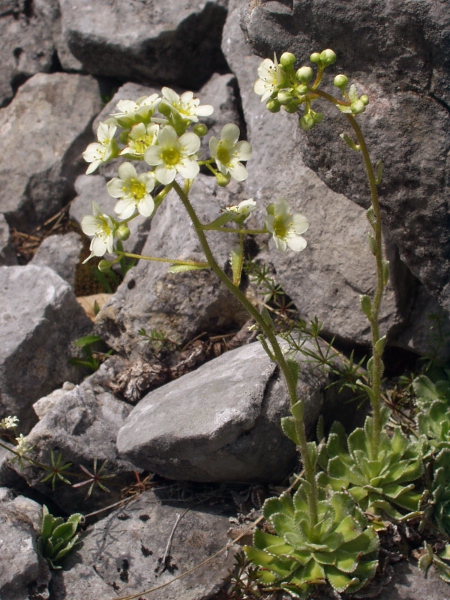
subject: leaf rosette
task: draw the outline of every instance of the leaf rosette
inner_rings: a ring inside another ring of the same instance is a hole
[[[344,428],[340,423],[333,424],[326,444],[321,448],[318,461],[324,472],[318,475],[319,484],[337,491],[347,489],[355,500],[364,511],[380,516],[384,514],[396,519],[410,518],[419,511],[422,494],[416,491],[413,482],[423,474],[423,440],[412,442],[397,427],[391,437],[385,431],[381,431],[378,451],[374,459],[371,444],[373,437],[373,418],[367,417],[363,428],[357,428],[347,437]],[[385,426],[388,416],[388,412],[383,410],[383,421]]]
[[[308,484],[304,481],[293,497],[288,493],[284,493],[278,498],[271,498],[265,502],[263,510],[266,519],[275,531],[276,535],[259,530],[254,531],[254,547],[244,547],[248,559],[258,568],[258,577],[261,583],[271,589],[282,589],[299,598],[309,598],[312,585],[329,583],[337,592],[351,592],[359,590],[366,582],[374,576],[377,566],[378,538],[373,528],[367,525],[367,520],[350,495],[344,492],[338,492],[327,498],[323,489],[320,493],[321,498],[318,504],[318,521],[314,526],[309,515],[306,492]]]
[[[84,516],[78,513],[73,514],[65,521],[60,517],[55,517],[49,513],[47,508],[44,504],[41,529],[41,535],[38,540],[38,547],[41,554],[53,569],[58,569],[62,568],[53,564],[60,560],[72,549],[79,537],[76,533],[78,525]]]

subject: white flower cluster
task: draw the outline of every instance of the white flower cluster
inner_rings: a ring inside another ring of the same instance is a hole
[[[97,204],[93,202],[93,214],[83,217],[82,230],[92,238],[90,249],[92,253],[87,260],[93,256],[99,257],[114,251],[114,240],[120,226],[139,214],[148,218],[154,213],[155,203],[152,194],[157,186],[169,186],[178,174],[186,180],[193,180],[200,171],[199,154],[201,139],[194,130],[199,118],[211,115],[213,111],[212,105],[202,105],[192,92],[186,92],[180,95],[171,89],[163,86],[160,98],[157,94],[132,100],[120,100],[117,105],[117,111],[99,125],[97,132],[98,141],[89,145],[83,155],[89,166],[86,173],[91,174],[101,165],[120,157],[127,160],[118,167],[118,176],[110,180],[107,185],[108,194],[117,200],[114,210],[120,222],[103,213]],[[220,140],[212,136],[209,144],[212,158],[202,162],[219,177],[225,177],[225,184],[232,178],[242,182],[247,176],[247,171],[241,161],[248,161],[251,156],[250,143],[239,140],[240,130],[235,124],[228,124],[223,128]],[[139,173],[130,161],[143,161],[150,167],[147,172]],[[193,125],[194,131],[187,130]]]

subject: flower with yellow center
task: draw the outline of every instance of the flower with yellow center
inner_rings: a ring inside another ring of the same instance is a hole
[[[274,56],[274,61],[267,59],[263,60],[258,69],[258,74],[259,78],[254,85],[254,91],[257,95],[261,95],[261,102],[263,102],[272,96],[274,92],[288,85],[288,80],[286,74],[283,69],[278,63],[276,56]]]
[[[156,143],[160,125],[152,123],[146,126],[144,123],[138,123],[132,127],[127,139],[128,145],[120,153],[120,155],[124,155],[131,158],[142,158],[147,148]]]
[[[163,185],[168,185],[173,181],[177,173],[186,179],[193,179],[199,172],[199,167],[196,152],[199,150],[201,142],[199,137],[191,131],[184,134],[179,138],[172,126],[167,125],[158,133],[157,144],[150,147],[145,151],[144,160],[150,165],[156,167],[155,172],[156,179]]]
[[[210,138],[209,145],[212,157],[215,159],[219,171],[224,175],[230,174],[236,181],[244,181],[248,175],[247,171],[240,161],[246,161],[250,159],[252,154],[252,150],[250,144],[246,141],[238,141],[240,133],[239,128],[234,124],[228,124],[223,127],[220,140],[213,136]]]
[[[153,115],[157,107],[161,100],[156,93],[148,97],[142,96],[135,101],[129,100],[120,100],[116,106],[118,112],[112,114],[110,119],[108,119],[108,123],[116,124],[123,128],[130,128],[134,124],[141,122],[148,123]]]
[[[100,164],[107,162],[118,155],[118,147],[114,137],[117,128],[115,125],[111,125],[101,122],[97,130],[97,134],[98,142],[89,144],[83,155],[84,161],[91,163],[87,169],[86,174],[90,174],[96,170]]]
[[[111,218],[107,214],[102,214],[100,207],[96,202],[92,202],[93,215],[84,216],[82,220],[81,227],[84,233],[89,236],[93,236],[90,246],[91,254],[83,263],[85,263],[94,256],[103,256],[106,252],[111,253],[113,252],[114,235],[114,224]]]
[[[151,172],[138,175],[134,166],[130,162],[125,162],[120,165],[118,169],[119,178],[114,178],[107,183],[107,191],[112,197],[121,199],[116,203],[114,210],[120,219],[127,219],[132,216],[137,209],[139,213],[145,217],[149,217],[153,213],[154,207],[154,202],[151,193],[155,185],[155,178],[153,173]]]
[[[305,216],[299,213],[291,214],[288,203],[285,199],[281,199],[267,207],[267,215],[265,223],[266,228],[272,235],[276,248],[281,251],[285,251],[288,247],[292,250],[298,252],[304,250],[307,244],[306,240],[300,235],[308,229],[309,223]]]
[[[214,110],[213,106],[209,105],[200,105],[200,100],[194,97],[193,92],[189,91],[185,92],[180,96],[173,90],[167,87],[163,87],[161,91],[163,98],[162,103],[166,105],[183,119],[192,122],[198,122],[198,116],[208,116],[212,114]]]

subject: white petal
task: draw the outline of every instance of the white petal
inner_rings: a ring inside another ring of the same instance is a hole
[[[123,197],[126,193],[124,190],[124,183],[122,179],[114,178],[108,182],[106,186],[109,195],[115,198],[119,198]]]
[[[186,179],[193,179],[199,172],[199,166],[197,162],[193,160],[183,159],[179,164],[177,169],[180,174]]]
[[[161,164],[156,167],[155,174],[157,179],[161,184],[166,185],[170,184],[174,179],[176,175],[176,169],[172,167],[168,168],[165,164]]]
[[[152,166],[159,165],[163,163],[163,159],[161,157],[161,147],[157,146],[152,146],[147,148],[144,154],[144,159],[148,164]]]
[[[89,165],[87,171],[86,169],[86,174],[90,174],[96,170],[100,165],[102,161],[94,161]]]
[[[163,87],[161,91],[162,94],[165,99],[169,101],[169,103],[174,104],[172,103],[177,103],[180,101],[180,97],[175,91],[170,88],[166,87]]]
[[[306,240],[303,237],[294,235],[288,235],[286,238],[286,242],[289,247],[290,248],[294,251],[298,252],[303,250],[306,248],[307,244]]]
[[[235,154],[239,160],[244,160],[246,161],[250,159],[252,155],[252,149],[250,144],[246,141],[239,141],[235,146]]]
[[[178,141],[178,137],[173,127],[167,124],[160,132],[158,136],[158,145],[168,147],[173,147]]]
[[[212,136],[209,141],[209,146],[211,154],[211,155],[216,156],[217,152],[217,149],[220,142],[219,141],[216,137]]]
[[[307,230],[309,226],[309,222],[307,218],[303,215],[299,213],[297,213],[292,216],[293,226],[295,233],[299,235],[303,233]]]
[[[149,193],[149,195],[147,195],[139,202],[137,207],[140,214],[145,217],[150,217],[154,210],[154,202],[152,197]]]
[[[285,199],[281,198],[276,202],[275,207],[275,215],[279,218],[283,218],[281,219],[286,220],[290,215],[290,210],[288,202]]]
[[[137,177],[137,173],[135,167],[129,162],[124,162],[119,166],[118,171],[119,177],[124,181],[131,179],[136,179]]]
[[[285,241],[280,238],[278,238],[274,233],[273,238],[276,248],[280,251],[285,251],[287,247],[287,245]]]
[[[114,210],[118,216],[122,219],[126,219],[132,216],[136,209],[136,204],[133,199],[127,198],[118,201],[115,206]]]
[[[99,223],[96,217],[91,215],[87,215],[82,218],[81,227],[84,233],[89,236],[92,236],[96,234],[99,228]]]
[[[214,111],[214,107],[211,105],[200,105],[196,110],[196,114],[199,116],[207,116],[211,115]]]
[[[268,84],[261,79],[259,79],[255,82],[254,87],[254,92],[258,95],[262,95],[268,91]],[[271,89],[273,89],[273,86],[270,86]]]
[[[267,229],[270,233],[273,233],[274,231],[274,216],[269,214],[267,214],[265,221],[265,225]]]
[[[231,145],[234,145],[238,141],[240,133],[239,128],[235,124],[229,123],[223,127],[221,134],[221,140],[227,142]]]
[[[90,246],[90,249],[95,256],[103,256],[107,250],[107,241],[106,239],[102,237],[97,236],[93,238],[93,239]]]
[[[228,169],[232,177],[237,181],[243,181],[247,178],[248,174],[247,170],[246,169],[241,163],[237,162],[232,162],[228,167]]]
[[[182,147],[184,152],[189,155],[193,154],[199,150],[201,144],[201,140],[194,132],[189,132],[182,135],[180,139],[180,143]]]

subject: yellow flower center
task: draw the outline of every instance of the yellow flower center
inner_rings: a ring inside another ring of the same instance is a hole
[[[217,150],[217,158],[221,163],[225,165],[229,164],[230,160],[230,154],[228,150],[224,147],[220,145],[219,146]]]
[[[140,200],[147,194],[145,184],[140,181],[136,179],[132,179],[127,182],[126,190],[130,196],[134,197],[136,200]]]
[[[175,148],[168,148],[170,149],[166,149],[161,153],[161,157],[166,164],[168,165],[173,166],[179,163],[180,159],[180,152]]]
[[[273,227],[275,235],[280,239],[285,239],[292,225],[292,221],[287,221],[281,217],[275,217]]]
[[[146,149],[151,146],[153,141],[154,137],[153,135],[148,135],[148,134],[134,140],[130,141],[129,145],[133,150],[135,154],[144,154]]]

